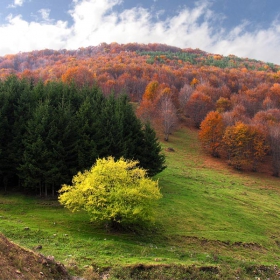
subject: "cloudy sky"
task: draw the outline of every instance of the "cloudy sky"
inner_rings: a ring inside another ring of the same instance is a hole
[[[225,55],[232,54],[242,57],[247,57],[274,63],[280,64],[280,0],[141,0],[6,0],[0,0],[0,55],[10,54],[41,49],[76,49],[80,47],[95,46],[102,42],[109,43],[113,42],[124,43],[133,42],[146,43],[162,43],[183,48],[197,48],[212,53],[216,53]]]

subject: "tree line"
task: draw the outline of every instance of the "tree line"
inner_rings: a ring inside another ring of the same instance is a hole
[[[75,83],[51,82],[35,82],[31,79],[20,79],[13,75],[0,82],[0,187],[6,191],[16,188],[30,192],[48,195],[50,193],[54,194],[63,184],[69,184],[76,173],[90,168],[98,158],[112,156],[117,159],[122,157],[139,161],[140,166],[147,170],[150,177],[165,169],[165,159],[158,141],[155,132],[148,123],[144,124],[137,118],[127,96],[122,94],[118,96],[112,94],[106,97],[98,86],[87,86],[79,87]]]
[[[232,116],[227,113],[223,113],[218,111],[213,111],[209,112],[201,124],[201,128],[199,135],[203,148],[210,154],[215,157],[227,158],[229,164],[238,170],[249,169],[256,171],[262,161],[264,160],[265,156],[270,155],[271,159],[273,175],[279,177],[280,173],[280,111],[277,109],[268,109],[268,110],[258,112],[250,122],[241,121],[240,119],[233,120]]]

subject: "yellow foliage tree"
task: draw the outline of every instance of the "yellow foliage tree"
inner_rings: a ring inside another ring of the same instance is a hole
[[[99,159],[91,169],[78,174],[74,176],[72,181],[73,185],[63,185],[59,192],[59,202],[71,211],[85,210],[89,214],[92,221],[98,221],[105,222],[108,226],[116,227],[120,225],[124,226],[154,221],[154,210],[156,201],[162,197],[158,186],[158,182],[148,178],[145,170],[138,167],[138,162],[122,158],[116,161],[111,157]]]
[[[159,88],[159,83],[156,81],[151,81],[146,87],[143,97],[143,99],[150,100],[148,101],[153,101],[155,98],[158,92],[157,93],[158,86]]]

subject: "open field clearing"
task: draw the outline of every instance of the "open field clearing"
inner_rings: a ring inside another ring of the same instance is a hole
[[[156,225],[150,229],[133,232],[109,232],[100,225],[90,222],[86,213],[72,213],[65,209],[54,199],[42,199],[11,194],[0,194],[0,232],[13,241],[25,247],[36,251],[46,256],[50,255],[61,262],[75,274],[89,267],[100,270],[110,267],[145,265],[168,266],[179,265],[202,267],[211,267],[213,274],[217,268],[222,276],[229,273],[235,277],[247,275],[258,277],[267,272],[253,268],[263,265],[271,267],[280,265],[280,179],[261,173],[244,173],[236,171],[218,160],[209,158],[201,152],[196,131],[183,128],[171,136],[169,142],[162,143],[166,154],[168,167],[157,176],[163,196],[158,205]]]

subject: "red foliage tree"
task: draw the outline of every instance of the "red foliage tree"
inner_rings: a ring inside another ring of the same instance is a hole
[[[195,91],[191,96],[186,105],[186,112],[187,116],[191,118],[195,126],[195,127],[199,128],[202,121],[205,117],[207,113],[214,109],[214,105],[210,97],[202,93]]]

